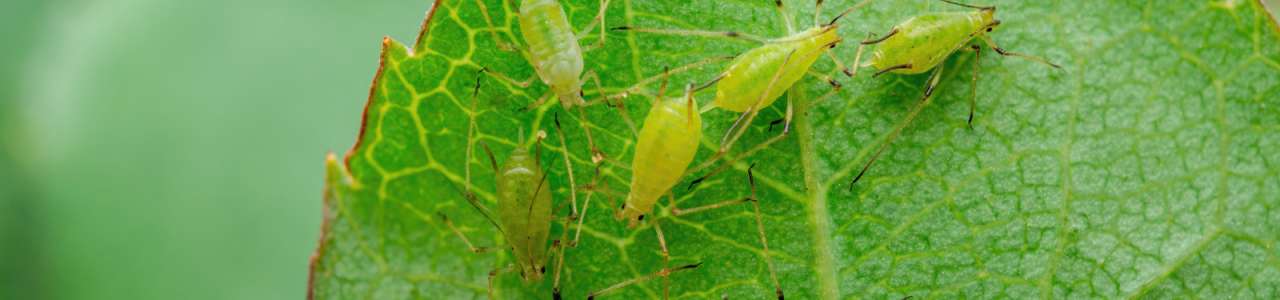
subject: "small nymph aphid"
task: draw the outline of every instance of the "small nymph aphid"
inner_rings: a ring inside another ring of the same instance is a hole
[[[586,49],[587,51],[604,46],[606,38],[605,31],[605,14],[609,5],[609,0],[600,0],[597,14],[591,22],[576,32],[569,22],[563,6],[556,0],[522,0],[518,5],[518,23],[526,48],[517,48],[499,39],[497,32],[493,30],[494,24],[485,5],[483,0],[476,0],[481,12],[490,28],[489,32],[501,49],[518,50],[526,59],[534,69],[537,77],[551,90],[526,107],[526,109],[540,106],[554,96],[565,109],[577,109],[580,117],[585,117],[582,107],[589,105],[583,98],[583,87],[585,82],[592,81],[601,95],[605,95],[598,74],[593,70],[584,73],[584,50],[579,44],[579,39],[598,25],[599,37],[596,43]],[[606,157],[597,147],[587,126],[582,126],[590,148],[592,161],[598,163]],[[494,77],[523,88],[531,86],[533,79],[518,81],[498,72],[488,72]],[[632,123],[623,106],[617,108],[623,110],[621,116],[628,124]],[[506,0],[507,4],[515,6],[514,0]]]
[[[616,218],[628,220],[628,227],[635,227],[645,214],[649,213],[658,199],[665,195],[682,177],[695,155],[702,137],[702,124],[701,117],[697,110],[691,86],[685,96],[655,101],[645,119],[639,134],[632,164],[632,177],[629,194]]]
[[[977,38],[1000,55],[1025,59],[1056,68],[1061,67],[1041,57],[1007,51],[997,45],[989,35],[1002,22],[995,18],[996,7],[992,6],[975,6],[948,0],[938,0],[945,3],[973,9],[973,11],[932,13],[913,17],[896,26],[883,37],[864,41],[859,46],[854,66],[859,66],[864,46],[878,44],[877,48],[871,55],[871,59],[866,65],[878,70],[876,76],[887,73],[906,74],[918,74],[931,70],[922,98],[903,121],[899,124],[851,182],[850,188],[865,175],[868,169],[931,100],[935,89],[939,82],[946,58],[959,50],[972,50],[978,59],[974,61],[968,122],[972,126],[973,114],[976,101],[976,84],[978,77],[981,47],[971,43]]]
[[[579,43],[579,37],[584,35],[598,24],[601,31],[598,42],[590,48],[602,47],[605,41],[604,28],[604,19],[609,0],[601,0],[596,17],[580,31],[576,32],[569,22],[563,7],[557,0],[522,0],[518,6],[518,20],[520,31],[527,48],[519,49],[535,70],[538,78],[550,88],[550,91],[529,107],[538,106],[551,97],[556,97],[565,108],[587,105],[582,96],[582,88],[587,80],[594,80],[599,86],[599,77],[593,70],[583,74],[584,66],[583,50]],[[492,73],[497,77],[522,87],[528,87],[532,80],[516,81],[497,73]],[[494,25],[482,0],[476,0],[490,28]],[[500,44],[501,48],[511,48],[509,44]],[[496,41],[497,32],[490,31]],[[517,5],[512,0],[508,0],[509,5]]]

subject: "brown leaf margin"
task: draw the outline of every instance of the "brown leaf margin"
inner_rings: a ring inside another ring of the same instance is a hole
[[[1277,19],[1277,14],[1280,13],[1280,0],[1256,0],[1257,3],[1265,14],[1266,14],[1271,22],[1271,28],[1280,34],[1280,19]]]
[[[374,101],[375,92],[381,80],[386,63],[388,48],[392,45],[390,36],[384,36],[382,40],[379,55],[378,66],[369,89],[368,97],[361,115],[359,130],[354,145],[344,154],[343,159],[339,162],[335,154],[331,152],[326,155],[325,164],[326,175],[324,187],[322,193],[322,222],[316,249],[309,259],[306,299],[315,299],[315,287],[316,267],[323,256],[325,248],[325,243],[331,228],[331,222],[334,216],[330,210],[331,201],[335,187],[333,184],[335,175],[350,179],[352,175],[349,170],[350,161],[353,155],[362,145],[368,124],[368,112]],[[410,54],[414,52],[428,33],[429,26],[442,0],[434,0],[427,12],[413,44],[409,50]]]

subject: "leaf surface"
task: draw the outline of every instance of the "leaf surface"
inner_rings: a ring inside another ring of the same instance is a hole
[[[833,88],[815,75],[806,78],[760,115],[730,156],[729,168],[690,191],[684,187],[708,168],[686,175],[673,193],[680,207],[689,208],[749,196],[746,171],[754,163],[769,251],[788,299],[901,298],[1078,298],[1280,298],[1280,106],[1280,47],[1263,9],[1253,1],[991,1],[1004,24],[992,35],[1005,49],[1044,56],[1064,66],[1061,71],[983,51],[974,129],[966,125],[973,55],[962,51],[949,60],[936,98],[852,191],[847,183],[922,94],[923,76],[842,77],[830,59],[821,59],[812,70],[838,78],[845,87],[824,99]],[[579,245],[567,250],[561,283],[566,298],[578,299],[617,282],[658,271],[664,266],[653,221],[660,222],[673,266],[701,262],[700,268],[671,275],[668,288],[672,298],[772,298],[773,286],[751,205],[741,205],[675,217],[664,199],[646,225],[630,230],[610,215],[628,189],[634,134],[622,115],[640,123],[648,107],[664,65],[674,68],[750,50],[754,44],[729,39],[680,37],[610,31],[605,47],[586,52],[586,68],[599,73],[607,95],[630,90],[623,111],[603,105],[568,112],[553,102],[530,111],[519,110],[548,92],[539,81],[525,89],[485,75],[473,111],[471,92],[482,67],[522,81],[535,73],[518,53],[501,50],[490,31],[505,41],[519,41],[513,8],[495,0],[484,1],[494,26],[489,26],[475,0],[442,0],[430,10],[417,43],[408,45],[386,38],[359,137],[345,159],[328,159],[324,233],[313,261],[311,293],[318,298],[485,298],[488,271],[513,263],[500,234],[459,196],[467,179],[483,204],[495,208],[493,173],[479,143],[490,145],[501,162],[523,137],[545,131],[541,158],[561,217],[577,206],[587,211]],[[606,26],[730,30],[770,37],[783,37],[789,29],[770,1],[614,1],[608,9]],[[963,10],[938,1],[876,1],[841,21],[841,35],[849,41],[832,51],[847,63],[855,57],[856,41],[923,12]],[[550,298],[552,265],[546,281],[526,283],[513,273],[497,276],[495,293],[501,298]],[[708,160],[737,114],[716,110],[704,114],[704,141],[693,166]],[[709,80],[728,64],[721,59],[671,76],[671,96],[684,85]],[[747,151],[778,133],[768,122],[782,117],[788,101],[797,109],[791,136],[758,152]],[[662,298],[665,286],[660,278],[611,293],[609,299]],[[596,15],[597,1],[562,1],[575,27],[580,29]],[[814,21],[812,4],[789,0],[786,7],[799,31]],[[502,250],[474,255],[441,221],[446,213],[475,244]],[[590,159],[584,125],[608,159],[597,171]],[[855,1],[830,0],[819,19],[826,21]],[[568,145],[562,145],[553,128],[556,117],[563,123]],[[576,193],[572,199],[565,156],[571,160]],[[468,141],[468,119],[474,115],[478,133]],[[586,84],[587,99],[601,96],[593,83]],[[582,37],[583,47],[596,41],[598,30]],[[551,235],[560,238],[566,227],[556,224]],[[705,105],[714,94],[706,91],[697,97]]]

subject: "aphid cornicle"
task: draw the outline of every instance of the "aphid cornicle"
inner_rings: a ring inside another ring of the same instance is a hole
[[[859,67],[864,46],[878,44],[877,48],[871,55],[871,59],[866,65],[878,70],[876,76],[887,73],[904,74],[917,74],[932,70],[922,98],[883,143],[850,184],[850,189],[865,175],[868,169],[931,100],[935,89],[939,82],[946,58],[959,50],[968,49],[974,52],[977,58],[974,62],[968,122],[971,127],[976,103],[976,84],[980,67],[981,47],[971,42],[977,38],[1000,55],[1022,58],[1056,68],[1061,67],[1041,57],[1008,51],[999,47],[989,35],[1002,22],[995,18],[996,7],[992,6],[976,6],[948,0],[938,0],[948,4],[974,9],[968,12],[945,12],[920,15],[909,19],[895,26],[884,37],[863,41],[858,49],[854,64]]]
[[[696,110],[692,89],[689,89],[685,96],[656,101],[648,113],[639,133],[632,165],[633,171],[630,192],[622,209],[616,218],[628,220],[628,227],[635,227],[644,215],[652,211],[654,204],[678,182],[693,159],[702,136],[702,125],[701,116]]]

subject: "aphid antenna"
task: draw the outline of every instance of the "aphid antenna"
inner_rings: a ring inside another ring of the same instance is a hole
[[[872,0],[863,0],[863,1],[850,7],[843,11],[824,26],[829,27],[834,26],[838,21],[847,15],[860,8],[868,4]],[[818,1],[817,4],[820,5],[822,4],[822,1]]]
[[[528,220],[532,219],[532,212],[541,191],[547,181],[546,181],[548,174],[547,172],[541,172],[542,174],[538,182],[538,185],[535,187],[534,192],[530,199],[527,200],[529,204],[526,213],[525,219]],[[526,249],[532,249],[533,242],[531,238],[526,238]],[[534,265],[536,262],[532,261],[533,257],[529,257],[530,261],[529,262],[530,265]],[[553,216],[547,216],[549,218]],[[551,213],[554,214],[554,211]]]
[[[487,147],[487,143],[482,142],[478,142],[482,147],[489,159],[492,170],[496,173],[498,172],[498,168],[495,157],[492,151],[488,145]]]
[[[498,224],[489,211],[480,204],[474,195],[462,189],[458,188],[456,184],[450,184],[466,201],[470,205],[478,212],[501,233],[505,235],[503,228]],[[441,214],[439,215],[443,216],[445,215]]]
[[[950,4],[963,7],[982,10],[989,10],[993,11],[997,8],[994,6],[980,6],[963,3],[951,0],[939,0],[939,1]]]

